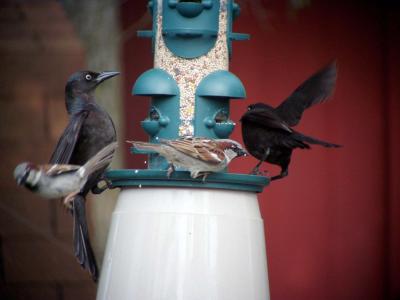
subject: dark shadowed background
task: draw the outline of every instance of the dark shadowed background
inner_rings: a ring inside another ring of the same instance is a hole
[[[288,178],[272,183],[259,197],[265,225],[271,300],[295,300],[400,299],[400,135],[400,10],[395,1],[261,0],[240,0],[241,15],[234,23],[235,31],[251,34],[251,41],[234,42],[230,70],[244,82],[248,98],[244,101],[234,101],[231,107],[232,119],[239,123],[232,136],[241,142],[239,119],[248,104],[261,101],[276,105],[287,96],[308,76],[333,59],[337,58],[338,74],[336,91],[331,101],[307,111],[298,129],[307,134],[345,146],[340,149],[326,149],[316,146],[310,151],[294,151]],[[46,163],[67,121],[63,97],[65,81],[71,73],[79,69],[109,70],[118,69],[122,71],[120,78],[106,83],[97,93],[101,103],[112,115],[119,127],[121,151],[113,167],[144,168],[144,158],[131,156],[123,142],[126,138],[146,140],[146,136],[138,124],[146,116],[149,99],[130,95],[132,84],[141,73],[152,67],[151,41],[136,38],[136,30],[150,28],[151,22],[144,0],[57,1],[53,0],[3,0],[0,4],[0,190],[0,299],[95,299],[96,287],[76,263],[72,253],[72,219],[58,202],[43,200],[16,186],[11,174],[17,163],[24,160]],[[99,262],[102,258],[109,220],[115,197],[116,191],[89,200],[91,232]],[[235,160],[230,171],[247,173],[257,162],[251,158]],[[264,165],[274,175],[278,168]]]

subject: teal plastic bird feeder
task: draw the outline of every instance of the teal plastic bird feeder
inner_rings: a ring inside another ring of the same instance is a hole
[[[140,299],[145,300],[172,299],[269,300],[268,280],[263,222],[260,215],[256,193],[260,193],[268,183],[267,177],[223,172],[210,174],[205,181],[191,178],[188,171],[178,169],[167,179],[168,162],[156,153],[142,152],[132,149],[132,153],[149,154],[148,168],[140,170],[110,170],[107,176],[113,187],[120,187],[121,191],[112,219],[98,292],[97,299]],[[151,97],[151,101],[146,118],[138,121],[152,143],[157,143],[162,139],[175,139],[186,136],[195,136],[216,139],[229,138],[236,125],[230,117],[230,105],[232,100],[243,100],[246,96],[246,90],[239,78],[229,71],[229,60],[232,53],[232,41],[248,39],[249,35],[232,32],[232,22],[240,14],[239,6],[232,0],[155,0],[148,3],[153,20],[152,30],[138,32],[139,36],[151,38],[155,66],[138,77],[132,88],[132,94]]]
[[[145,72],[137,80],[131,92],[135,95],[149,95],[152,99],[148,117],[140,123],[143,128],[150,137],[151,142],[157,143],[159,139],[173,139],[184,136],[199,136],[213,138],[229,138],[236,124],[229,118],[229,105],[231,99],[242,99],[246,97],[245,89],[239,78],[228,71],[228,65],[232,40],[246,39],[250,36],[232,32],[232,21],[239,13],[239,6],[232,1],[181,1],[168,0],[164,1],[149,1],[149,7],[153,17],[153,31],[140,31],[139,35],[145,37],[151,37],[153,45],[155,68]],[[166,160],[150,153],[149,168],[154,169],[167,168]]]

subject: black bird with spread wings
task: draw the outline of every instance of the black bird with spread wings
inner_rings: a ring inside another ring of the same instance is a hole
[[[112,120],[108,113],[95,102],[94,92],[97,86],[104,81],[119,74],[119,72],[104,72],[98,73],[90,71],[80,71],[72,75],[67,82],[65,89],[65,96],[66,106],[69,117],[69,122],[67,126],[59,140],[50,160],[50,164],[64,164],[83,165],[92,157],[102,149],[109,144],[116,141],[116,131]],[[95,281],[97,280],[98,274],[97,266],[93,251],[89,240],[85,209],[85,197],[91,190],[96,193],[101,192],[97,187],[98,183],[102,178],[106,166],[90,175],[85,185],[72,201],[72,212],[74,220],[73,238],[74,240],[74,253],[81,266],[89,271]]]
[[[299,123],[305,109],[324,101],[332,94],[336,80],[336,64],[334,61],[313,75],[304,82],[285,100],[280,105],[275,108],[263,103],[258,103],[250,105],[247,112],[241,117],[242,127],[242,133],[244,144],[251,155],[260,160],[253,170],[252,174],[259,174],[259,168],[263,161],[281,166],[281,174],[271,177],[271,180],[280,179],[288,175],[288,169],[293,149],[297,148],[304,149],[309,149],[311,144],[321,145],[325,147],[341,147],[338,145],[326,142],[304,135],[291,128]]]

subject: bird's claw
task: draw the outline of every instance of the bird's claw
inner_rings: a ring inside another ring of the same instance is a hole
[[[258,167],[257,167],[253,169],[249,172],[249,175],[257,175],[257,174],[259,171]]]
[[[209,174],[209,173],[206,172],[202,174],[203,178],[202,176],[202,182],[205,183],[206,179]]]
[[[106,190],[112,188],[112,182],[109,180],[105,178],[102,178],[91,190],[93,194],[100,194]],[[101,186],[99,186],[100,183],[105,183]]]
[[[72,210],[72,203],[76,195],[79,194],[80,191],[75,192],[71,193],[65,197],[63,202],[66,207],[71,210]]]
[[[257,166],[254,168],[253,168],[249,174],[250,175],[259,175],[260,173],[259,167]]]
[[[252,171],[250,174],[250,175],[261,176],[266,176],[266,173],[269,173],[266,171],[261,171],[257,170],[256,172]]]
[[[170,164],[167,170],[167,178],[170,179],[171,175],[175,170],[175,168],[173,164]]]
[[[249,174],[249,175],[262,176],[268,176],[269,173],[268,170],[260,171],[259,168],[256,168],[252,170]]]

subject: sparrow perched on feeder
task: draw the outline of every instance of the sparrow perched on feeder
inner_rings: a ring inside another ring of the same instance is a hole
[[[160,144],[154,144],[136,141],[126,141],[133,145],[136,149],[145,151],[147,150],[154,151],[165,157],[170,164],[167,173],[168,178],[176,168],[174,167],[180,167],[189,170],[192,178],[196,178],[202,175],[204,181],[209,172],[217,172],[222,170],[235,158],[248,154],[238,142],[228,139],[212,139],[193,137],[186,137],[176,140],[160,140]]]
[[[102,170],[110,164],[117,146],[117,142],[114,142],[105,147],[82,166],[63,164],[58,164],[36,165],[29,162],[25,162],[18,165],[14,172],[14,176],[18,184],[19,185],[23,185],[30,190],[46,198],[60,198],[65,197],[64,202],[66,205],[70,205],[70,201],[72,201],[75,195],[77,195],[84,186],[91,175],[97,171]]]
[[[116,141],[116,131],[112,120],[108,113],[95,102],[94,92],[97,86],[106,80],[119,74],[119,72],[104,72],[98,73],[90,71],[80,71],[72,75],[67,82],[65,89],[65,98],[67,111],[69,115],[69,122],[67,126],[59,140],[50,160],[50,164],[66,164],[83,165],[100,150],[107,145]],[[71,201],[72,205],[72,212],[74,219],[74,253],[81,266],[89,271],[95,281],[97,280],[98,272],[97,265],[89,239],[85,211],[85,198],[89,191],[96,193],[103,191],[97,188],[97,184],[102,178],[104,171],[107,166],[98,170],[90,175],[85,185],[80,191]]]
[[[335,85],[336,79],[336,63],[334,61],[313,75],[304,82],[285,100],[280,105],[275,108],[263,103],[258,103],[250,105],[246,113],[241,117],[243,141],[249,153],[260,161],[251,172],[258,175],[260,166],[264,161],[281,166],[281,174],[271,177],[271,181],[287,176],[292,152],[294,148],[310,149],[310,144],[314,144],[321,145],[325,147],[341,147],[338,145],[319,140],[302,134],[292,129],[291,126],[296,126],[299,122],[305,109],[324,101],[331,95]]]

